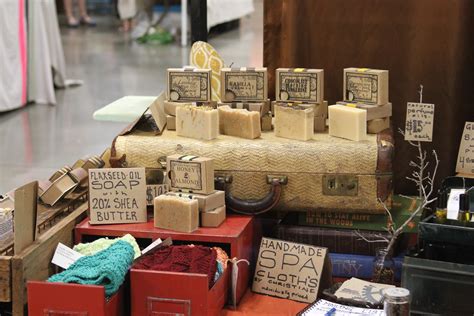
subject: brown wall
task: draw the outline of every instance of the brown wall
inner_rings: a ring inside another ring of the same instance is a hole
[[[325,68],[325,98],[332,104],[342,99],[342,69],[348,66],[389,69],[390,100],[393,104],[393,116],[392,123],[396,129],[404,126],[407,102],[420,99],[417,91],[420,83],[424,85],[424,102],[435,103],[434,143],[426,143],[428,152],[435,148],[441,161],[438,180],[454,173],[460,137],[465,120],[474,120],[474,1],[468,0],[265,0],[264,11],[264,65],[269,68],[269,78],[270,96],[274,97],[274,69],[280,67]],[[396,192],[413,193],[415,189],[404,179],[408,174],[409,159],[414,159],[416,153],[397,132],[394,170]]]

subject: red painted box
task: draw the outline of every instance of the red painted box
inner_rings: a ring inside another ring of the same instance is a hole
[[[130,275],[131,285],[131,300],[132,316],[159,315],[180,315],[185,316],[216,315],[220,315],[228,296],[228,292],[230,281],[230,269],[227,268],[210,290],[209,287],[208,276],[203,274],[167,272],[136,269],[131,269]]]
[[[119,291],[107,300],[103,286],[73,284],[33,281],[29,281],[27,286],[28,302],[28,314],[36,316],[44,315],[45,316],[111,316],[124,316],[124,287],[122,286]]]

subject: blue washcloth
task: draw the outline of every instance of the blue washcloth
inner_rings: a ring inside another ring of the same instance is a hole
[[[128,242],[120,240],[104,250],[99,252],[94,255],[81,257],[66,270],[58,274],[52,276],[47,280],[51,282],[74,283],[92,285],[100,285],[104,286],[106,295],[110,296],[114,294],[124,282],[125,276],[134,259],[134,249]]]

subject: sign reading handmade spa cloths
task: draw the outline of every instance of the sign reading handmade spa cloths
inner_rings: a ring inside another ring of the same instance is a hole
[[[322,277],[327,254],[327,248],[316,247],[308,245],[267,238],[262,238],[254,277],[252,291],[260,293],[280,297],[297,301],[310,303],[316,300]],[[325,272],[329,271],[327,268]]]
[[[146,209],[146,183],[145,168],[107,168],[103,169],[89,169],[89,197],[90,219],[90,224],[130,223],[139,222],[146,222],[147,218]]]

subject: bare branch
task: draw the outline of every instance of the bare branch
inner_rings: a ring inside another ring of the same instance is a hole
[[[380,238],[381,239],[376,239],[370,240],[366,238],[366,237],[361,234],[359,230],[356,230],[355,232],[358,237],[359,237],[358,240],[363,240],[369,243],[377,243],[384,242],[388,244],[390,242],[389,239],[386,238],[380,235],[375,235],[376,238]]]

